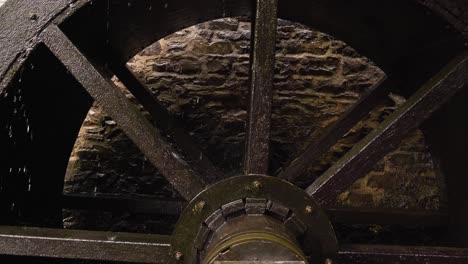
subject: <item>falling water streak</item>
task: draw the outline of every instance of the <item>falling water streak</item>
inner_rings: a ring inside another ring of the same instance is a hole
[[[28,192],[32,191],[31,190],[31,177],[28,177]]]
[[[225,17],[226,17],[226,5],[225,0],[222,0],[222,16]]]

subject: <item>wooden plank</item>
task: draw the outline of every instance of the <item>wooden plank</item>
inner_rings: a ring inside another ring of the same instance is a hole
[[[416,129],[438,109],[452,97],[455,93],[463,88],[468,74],[468,62],[467,54],[465,53],[452,61],[430,80],[424,85],[392,114],[378,127],[357,144],[321,176],[306,189],[307,193],[312,196],[321,204],[328,203],[333,203],[338,195],[344,191],[359,178],[371,171],[375,164],[383,158],[386,154],[395,149],[408,133]]]
[[[337,264],[464,264],[468,263],[468,249],[462,248],[427,247],[407,246],[370,245],[342,245],[340,248]]]
[[[424,227],[430,227],[447,226],[449,220],[447,212],[419,210],[394,209],[386,208],[326,208],[326,211],[330,219],[333,223],[348,224],[366,224],[389,225],[398,225]]]
[[[271,111],[272,103],[272,94],[275,59],[275,51],[277,24],[277,0],[257,0],[256,7],[255,18],[253,23],[251,53],[251,68],[250,70],[251,78],[249,112],[249,120],[247,125],[246,142],[246,149],[244,165],[244,174],[268,174],[270,143]]]
[[[218,167],[214,166],[210,159],[208,158],[185,130],[176,118],[172,115],[166,109],[146,86],[140,82],[128,68],[122,63],[116,60],[117,56],[111,56],[112,61],[109,63],[110,68],[118,78],[150,114],[154,122],[161,130],[170,135],[177,147],[183,153],[186,160],[191,166],[195,170],[199,173],[205,183],[210,184],[214,183],[218,180],[224,178],[222,171]]]
[[[5,255],[39,257],[46,257],[68,259],[82,259],[104,261],[120,261],[140,263],[168,263],[169,259],[170,240],[169,236],[138,234],[106,232],[53,229],[22,227],[18,227],[0,226],[0,254]]]
[[[60,205],[61,203],[62,208],[82,210],[107,211],[114,212],[124,212],[140,214],[171,215],[178,215],[182,212],[186,205],[186,202],[180,201],[164,201],[148,198],[142,198],[112,195],[99,195],[77,194],[64,194],[61,198]]]
[[[138,111],[115,85],[104,77],[73,44],[57,26],[51,26],[45,30],[44,42],[51,51],[64,65],[77,80],[104,110],[118,125],[158,170],[179,192],[183,196],[189,201],[204,188],[204,184],[200,182],[198,177],[172,146],[167,143],[164,138],[158,130],[150,124],[148,120]]]
[[[292,161],[290,165],[281,172],[278,177],[292,182],[304,172],[312,163],[316,161],[331,147],[353,127],[384,99],[388,94],[393,85],[391,81],[385,77],[371,87],[367,93],[347,111],[333,124],[324,129],[323,133],[314,141],[307,146],[302,154]]]
[[[164,201],[147,198],[125,196],[119,195],[92,195],[71,193],[73,194],[64,194],[61,199],[61,204],[62,208],[83,210],[89,210],[119,212],[126,212],[140,214],[169,215],[179,215],[185,208],[187,202],[179,201]],[[326,211],[331,221],[335,223],[346,224],[378,224],[383,225],[446,226],[448,223],[448,216],[446,212],[432,211],[419,211],[399,209],[350,208],[325,208]]]

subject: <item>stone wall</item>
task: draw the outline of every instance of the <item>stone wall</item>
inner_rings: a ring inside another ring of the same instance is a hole
[[[149,47],[129,62],[129,66],[163,104],[184,123],[185,127],[213,162],[229,176],[241,173],[245,134],[250,36],[250,23],[241,18],[230,18],[201,24],[173,34]],[[296,156],[328,126],[332,124],[345,111],[373,84],[383,77],[383,73],[373,64],[344,43],[330,36],[291,22],[279,21],[274,92],[272,130],[272,158],[270,174],[275,175]],[[97,105],[92,107],[83,125],[69,164],[65,188],[67,192],[105,193],[178,199],[178,195],[118,128],[115,122],[103,113]],[[359,180],[336,200],[340,205],[358,206],[437,209],[441,206],[438,183],[422,132],[418,131],[409,136],[398,149],[386,157],[366,176]],[[309,184],[356,143],[374,128],[400,104],[406,99],[392,93],[386,101],[372,112],[316,163],[311,165],[301,178],[299,184],[304,187]]]

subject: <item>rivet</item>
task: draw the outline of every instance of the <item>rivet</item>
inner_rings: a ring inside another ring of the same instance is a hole
[[[257,181],[254,181],[252,184],[252,186],[256,189],[260,189],[262,186],[261,182]]]
[[[199,201],[199,202],[195,204],[193,211],[195,213],[197,213],[201,211],[205,207],[206,203],[205,201]]]
[[[306,206],[305,209],[305,213],[308,214],[312,214],[313,210],[314,209],[310,206]]]
[[[29,19],[34,21],[38,19],[38,15],[34,13],[30,13],[29,15]]]
[[[333,261],[331,259],[327,258],[325,261],[325,264],[333,264]]]
[[[175,253],[175,258],[178,262],[179,261],[183,259],[183,255],[182,252],[178,251],[176,252]]]

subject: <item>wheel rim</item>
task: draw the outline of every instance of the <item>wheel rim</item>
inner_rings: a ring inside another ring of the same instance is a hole
[[[3,179],[6,185],[20,187],[3,192],[5,202],[4,207],[13,220],[19,212],[29,217],[40,214],[31,205],[25,206],[25,196],[30,195],[38,200],[38,204],[49,203],[61,195],[67,154],[71,149],[86,111],[90,107],[91,99],[84,91],[86,90],[98,101],[107,96],[111,99],[107,111],[118,112],[119,107],[130,107],[113,89],[106,81],[111,75],[109,70],[100,70],[108,66],[121,77],[126,74],[122,67],[125,62],[143,48],[167,34],[197,23],[225,16],[249,15],[252,9],[250,1],[220,4],[215,1],[200,1],[196,3],[173,2],[169,6],[153,1],[147,1],[133,5],[133,9],[129,9],[128,3],[113,3],[78,1],[70,5],[64,1],[51,6],[49,10],[28,13],[26,21],[20,23],[27,34],[9,39],[26,39],[30,36],[39,36],[26,44],[9,45],[1,58],[7,58],[0,68],[1,78],[0,94],[8,101],[16,101],[21,95],[21,87],[33,86],[34,81],[47,82],[54,88],[68,84],[72,87],[70,93],[59,96],[65,103],[53,109],[67,109],[77,114],[57,130],[65,131],[63,138],[42,127],[45,113],[34,113],[38,129],[35,140],[30,131],[27,117],[14,126],[27,133],[15,134],[15,141],[5,136],[5,140],[10,146],[4,155],[10,160],[1,168],[10,176]],[[346,41],[374,61],[386,71],[390,78],[404,78],[410,74],[412,78],[405,86],[408,93],[441,68],[459,49],[463,37],[432,14],[426,14],[422,8],[404,1],[383,1],[377,5],[365,0],[357,6],[338,5],[334,2],[308,4],[298,0],[279,8],[279,17],[319,27]],[[191,168],[175,157],[170,161],[174,166],[167,167],[161,166],[161,156],[172,151],[168,146],[159,153],[154,153],[155,146],[164,144],[153,133],[142,134],[138,131],[153,131],[146,121],[132,111],[114,117],[146,155],[151,158],[188,201],[202,191],[206,185],[217,180],[216,169],[213,177],[197,178],[190,174]],[[448,67],[436,81],[441,83],[447,79],[453,89],[435,89],[430,85],[423,91],[400,113],[403,117],[408,112],[420,113],[418,101],[426,95],[434,97],[427,102],[434,102],[440,95],[449,96],[462,87],[465,80],[457,76],[464,72],[465,56],[456,62],[457,67]],[[59,83],[53,83],[28,72],[28,67],[43,59],[34,57],[38,53],[47,53],[46,60],[56,56],[59,60],[51,64],[64,65],[71,75],[57,67]],[[263,109],[251,108],[251,123],[256,117],[269,116],[271,83],[261,81],[255,85],[255,80],[271,79],[271,69],[253,76],[253,102],[258,102],[255,93],[266,99]],[[248,173],[268,173],[264,160],[268,159],[268,148],[257,152],[258,146],[264,146],[268,139],[252,145],[253,154],[247,156],[247,165],[250,157],[260,157],[263,161],[256,160],[244,170]],[[45,142],[56,141],[54,152],[53,164],[64,164],[52,170],[36,157]],[[401,73],[401,63],[413,64],[416,60],[429,61],[420,57],[436,47],[451,47],[437,54],[421,69],[411,70]],[[324,205],[328,200],[329,187],[322,189],[329,182],[327,178],[307,188],[308,193]],[[256,24],[260,29],[276,20],[275,11],[261,11]],[[445,146],[440,144],[440,135],[445,133],[432,128],[428,133],[431,137],[431,144],[441,152],[447,151]],[[414,41],[405,44],[389,41],[397,32],[405,38],[411,36]],[[407,12],[408,23],[397,22],[393,15],[398,10]],[[31,179],[34,185],[32,193],[28,189],[29,182],[27,170],[33,170],[36,175],[51,174]],[[260,47],[270,46],[273,36],[257,39]],[[259,52],[257,60],[271,63],[271,54]],[[44,214],[57,216],[60,209],[56,203]],[[372,136],[386,138],[388,126]],[[381,14],[382,20],[373,17],[368,21],[360,19],[370,14]],[[92,88],[92,82],[106,88],[104,93]],[[16,105],[1,104],[5,109],[4,113],[9,113]],[[19,2],[5,6],[3,10],[27,4]],[[269,121],[259,127],[267,131],[259,134],[265,136],[269,129]],[[79,30],[83,24],[96,26],[87,31]],[[351,178],[355,176],[331,171],[329,177],[336,174]],[[432,123],[441,122],[453,127],[453,121],[436,120]],[[452,112],[462,108],[460,101],[452,107]],[[451,170],[456,172],[464,171],[454,164]],[[262,3],[264,7],[274,7],[276,3]],[[428,117],[423,115],[417,121],[418,125]],[[438,43],[437,38],[448,39],[446,43]],[[255,128],[248,135],[255,140]],[[10,169],[19,169],[13,178]],[[25,17],[25,11],[19,11],[16,15]],[[329,23],[331,17],[342,23]],[[54,226],[58,224],[49,222],[40,225]],[[10,206],[14,203],[20,209],[12,210]],[[288,174],[283,177],[293,180],[294,176]],[[157,10],[159,17],[147,10]],[[253,73],[258,68],[253,60]],[[323,10],[331,11],[325,18]],[[29,151],[36,155],[26,155],[24,151]],[[376,40],[368,39],[369,32]],[[423,52],[415,52],[421,45]],[[28,110],[40,109],[37,105]],[[35,94],[31,93],[27,96],[32,99]],[[357,154],[367,150],[362,147]],[[7,114],[2,120],[10,120]],[[350,161],[356,155],[349,154]],[[442,160],[449,164],[445,155]],[[259,128],[254,121],[251,126]],[[157,27],[149,26],[162,22]],[[414,51],[417,56],[408,56]],[[116,25],[110,28],[108,22]],[[74,101],[79,103],[75,105],[69,105]],[[126,80],[131,83],[131,75]],[[172,177],[174,170],[178,176]],[[151,142],[146,148],[145,142]],[[13,160],[10,153],[15,153]],[[64,116],[57,115],[58,120]],[[345,12],[350,9],[356,12]],[[31,101],[25,103],[34,105]]]

